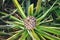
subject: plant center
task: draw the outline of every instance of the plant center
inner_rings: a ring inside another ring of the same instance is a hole
[[[29,30],[34,28],[36,25],[36,20],[33,16],[29,16],[24,19],[24,24],[27,30],[28,28]]]

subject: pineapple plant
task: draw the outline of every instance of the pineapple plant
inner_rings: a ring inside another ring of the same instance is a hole
[[[5,33],[6,32],[1,32],[1,36],[2,34],[6,35],[10,35],[10,37],[5,40],[48,40],[46,39],[51,40],[60,40],[60,36],[59,38],[60,32],[60,28],[55,26],[45,25],[41,25],[44,23],[48,23],[54,21],[51,15],[50,15],[47,17],[48,14],[53,10],[54,10],[53,7],[54,9],[54,5],[59,1],[57,0],[55,1],[49,9],[47,9],[47,11],[43,13],[41,13],[42,6],[41,8],[41,6],[42,0],[38,0],[37,3],[36,7],[34,7],[34,4],[30,4],[30,0],[27,0],[27,3],[26,8],[27,6],[26,10],[27,10],[25,13],[24,5],[20,5],[18,1],[19,0],[12,0],[12,1],[14,4],[16,8],[11,14],[6,13],[4,12],[0,12],[0,14],[6,15],[1,18],[3,18],[9,16],[9,18],[13,20],[14,21],[6,21],[2,20],[9,25],[11,26],[9,27],[4,27],[6,26],[0,28],[4,28],[5,30],[5,28],[10,30],[11,28],[15,29],[13,28],[19,29],[13,32]],[[12,14],[16,12],[17,11],[21,17],[20,19],[19,19],[12,15]],[[45,19],[46,16],[47,18]],[[58,17],[57,19],[59,19]],[[23,2],[24,2],[24,1],[23,0]],[[23,4],[23,3],[22,2],[22,4]],[[53,35],[52,36],[52,34],[53,34]]]

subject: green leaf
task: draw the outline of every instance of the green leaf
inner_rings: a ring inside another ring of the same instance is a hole
[[[50,11],[56,3],[58,1],[56,0],[53,4],[42,16],[37,19],[37,21],[41,21]]]
[[[16,38],[18,38],[21,34],[23,31],[21,29],[21,31],[17,33],[6,40],[16,40]]]
[[[13,16],[8,17],[13,20],[15,20],[22,23],[24,21],[17,19],[19,18],[17,18]]]
[[[5,22],[11,25],[11,28],[20,28],[24,29],[24,24],[17,22],[13,22],[7,21]]]
[[[60,27],[60,23],[50,23],[52,24],[50,26]],[[55,20],[58,22],[60,21],[60,20]]]
[[[14,34],[10,33],[6,33],[2,31],[0,31],[0,36],[8,36],[6,35],[12,36]]]
[[[18,10],[19,14],[23,17],[21,18],[26,18],[26,16],[23,10],[22,9],[21,5],[19,4],[17,0],[12,0],[14,4]]]
[[[43,40],[47,40],[41,35],[40,35],[42,39]]]
[[[37,13],[39,13],[41,9],[41,1],[43,0],[38,0],[36,7],[35,15],[37,15]]]
[[[9,19],[15,20],[22,23],[23,21],[18,19],[18,18],[15,17],[10,14],[4,12],[0,12],[0,14],[6,15],[4,16],[11,18]]]
[[[8,16],[8,14],[4,12],[0,12],[0,14],[2,14]]]
[[[34,39],[32,40],[40,40],[36,33],[35,33],[33,29],[30,31],[28,31],[29,35]]]
[[[60,8],[59,7],[55,10],[54,10],[59,18],[60,14]]]
[[[24,39],[28,36],[28,32],[25,30],[22,34],[22,36],[18,39],[21,40],[26,40]]]
[[[35,32],[39,35],[41,40],[46,40],[39,32],[35,30]]]
[[[60,38],[53,36],[43,31],[36,29],[36,33],[37,31],[39,35],[40,34],[45,37],[51,40],[60,40]]]
[[[31,38],[29,34],[27,37],[27,40],[31,40]]]
[[[25,9],[28,17],[28,8],[30,5],[30,0],[26,0],[26,6]]]
[[[33,16],[33,8],[34,4],[31,4],[28,8],[28,16]]]
[[[60,15],[57,19],[56,17],[56,21],[60,21]]]
[[[40,30],[46,31],[52,33],[59,35],[60,35],[60,31],[55,29],[49,28],[45,28],[45,26],[38,26],[37,28]]]
[[[11,29],[12,25],[0,25],[0,29]]]
[[[15,21],[14,22],[8,21],[5,22],[9,24],[21,25],[21,26],[25,24],[24,23],[20,23]]]
[[[54,10],[58,9],[59,6],[54,6],[50,11],[50,12]]]
[[[45,25],[45,28],[47,28],[51,29],[49,28],[54,29],[58,29],[56,30],[60,29],[60,27],[58,27],[48,26],[46,27]]]

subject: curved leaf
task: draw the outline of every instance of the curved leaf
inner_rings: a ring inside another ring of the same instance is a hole
[[[26,18],[26,16],[23,10],[22,9],[21,5],[19,4],[17,0],[12,0],[18,10],[19,14],[23,17],[21,18]]]
[[[34,15],[38,15],[36,14],[39,13],[41,9],[41,4],[42,0],[38,0],[36,7],[36,10]]]
[[[60,31],[55,29],[50,28],[49,30],[49,28],[45,28],[45,26],[38,26],[37,28],[40,30],[46,31],[52,33],[59,35],[60,35]]]
[[[41,21],[50,11],[56,3],[58,0],[56,0],[53,4],[42,16],[37,19],[37,21]]]
[[[17,33],[6,40],[14,40],[20,36],[23,31],[21,29],[21,31]]]
[[[60,38],[53,36],[43,31],[36,29],[38,31],[35,31],[39,33],[37,34],[40,34],[45,37],[51,40],[60,40]]]
[[[21,40],[26,40],[24,39],[28,36],[28,32],[25,30],[22,34],[22,36],[18,39]]]
[[[30,31],[28,31],[29,35],[34,39],[32,40],[40,40],[36,33],[35,33],[33,29]]]
[[[15,17],[10,14],[4,12],[0,12],[0,14],[6,15],[4,16],[11,18],[9,19],[15,20],[22,23],[23,21],[18,19],[18,18]]]
[[[33,16],[33,6],[35,5],[31,4],[28,8],[28,16]]]

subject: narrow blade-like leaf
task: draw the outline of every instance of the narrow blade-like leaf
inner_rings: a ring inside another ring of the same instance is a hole
[[[23,10],[22,9],[21,5],[19,4],[17,0],[12,0],[18,10],[19,14],[24,18],[26,18],[26,16]]]
[[[28,16],[33,16],[33,8],[34,4],[31,4],[28,8]]]
[[[60,38],[53,36],[43,31],[37,29],[36,28],[37,32],[40,32],[37,34],[40,34],[45,37],[51,40],[60,40]]]
[[[16,38],[18,38],[23,31],[21,29],[21,31],[17,33],[11,37],[6,40],[16,40]]]
[[[22,34],[22,36],[18,39],[21,40],[26,40],[24,39],[28,36],[28,32],[25,30]]]
[[[41,1],[43,0],[38,0],[36,7],[35,15],[40,12],[41,8]]]
[[[28,31],[29,35],[34,39],[32,40],[40,40],[36,33],[35,33],[33,29],[30,31]]]
[[[47,28],[43,27],[45,26],[38,26],[37,28],[40,30],[46,31],[52,33],[59,35],[60,35],[60,31],[55,29],[49,28],[51,29]]]
[[[37,21],[41,21],[50,11],[57,2],[59,0],[56,0],[53,4],[42,16],[37,19]]]

